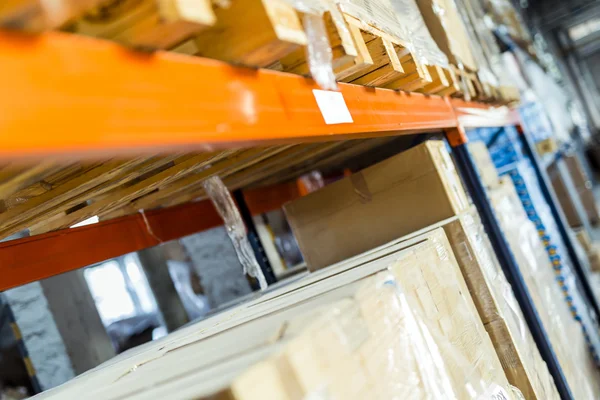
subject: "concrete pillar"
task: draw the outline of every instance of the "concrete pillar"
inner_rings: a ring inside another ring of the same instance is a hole
[[[27,350],[41,388],[46,390],[59,385],[113,357],[115,352],[101,320],[90,292],[81,270],[67,273],[5,291],[4,296],[12,311],[23,338],[23,342]],[[5,239],[10,240],[28,236],[28,231],[23,232]]]
[[[164,319],[167,330],[170,332],[189,322],[187,314],[171,278],[168,267],[166,258],[160,246],[156,246],[138,252],[138,258],[145,272],[148,283],[154,295],[158,307]]]
[[[78,375],[93,368],[115,356],[115,350],[103,324],[86,281],[83,274],[83,270],[76,270],[46,279],[40,282],[50,310],[64,343],[74,371]]]
[[[21,331],[21,335],[42,390],[50,389],[72,379],[75,375],[65,344],[54,319],[43,291],[42,286],[39,282],[34,282],[4,292],[5,298],[13,312],[16,323]]]

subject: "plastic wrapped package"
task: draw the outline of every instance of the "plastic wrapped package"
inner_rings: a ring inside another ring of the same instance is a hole
[[[227,188],[218,176],[212,176],[203,182],[204,189],[211,200],[220,216],[224,221],[228,236],[231,240],[237,255],[243,267],[245,273],[258,280],[260,287],[264,290],[268,286],[264,275],[257,261],[247,237],[246,228],[238,209],[231,196]]]
[[[502,58],[500,49],[492,32],[484,21],[485,13],[479,0],[455,0],[471,41],[474,45],[472,49],[473,53],[478,65],[478,74],[480,81],[496,87],[500,86],[500,76],[504,76],[504,71],[502,67]],[[504,80],[505,84],[511,82],[508,80]]]
[[[519,400],[521,395],[509,385],[499,360],[474,305],[443,230],[428,228],[283,285],[276,285],[267,292],[175,332],[159,340],[134,349],[53,391],[45,393],[41,398],[64,398],[149,400],[158,399],[262,400],[321,399],[434,399]]]
[[[478,67],[477,62],[471,50],[473,46],[468,36],[465,25],[461,19],[456,5],[454,0],[416,0],[423,18],[433,38],[442,52],[448,57],[449,62],[455,65],[462,70],[477,71]]]
[[[336,399],[429,399],[433,400],[470,399],[519,399],[519,392],[510,387],[505,388],[492,381],[486,381],[478,372],[477,368],[457,351],[454,343],[447,339],[438,326],[431,324],[421,311],[420,300],[411,295],[392,272],[384,270],[359,282],[355,292],[347,298],[322,307],[317,311],[286,323],[289,341],[282,350],[242,373],[231,386],[234,400],[246,400],[262,398],[331,400]],[[295,336],[292,331],[297,326],[303,327]]]
[[[555,274],[541,242],[538,238],[537,230],[526,214],[512,182],[504,177],[502,186],[494,191],[491,196],[496,214],[518,264],[528,289],[574,397],[578,399],[596,399],[600,393],[599,376],[593,360],[587,348],[587,344],[579,323],[573,319],[559,287],[555,281]]]
[[[417,5],[414,0],[337,0],[342,11],[366,24],[376,28],[398,40],[400,44],[407,48],[420,63],[426,65],[436,65],[446,68],[448,67],[448,58],[438,47],[431,35]]]
[[[471,294],[487,331],[491,338],[509,382],[521,390],[526,399],[548,400],[560,398],[552,378],[538,350],[510,286],[503,273],[476,210],[472,209],[460,215],[460,219],[444,226],[447,235]]]
[[[517,193],[529,219],[534,225],[555,273],[556,281],[562,292],[565,300],[574,319],[583,322],[582,327],[585,337],[589,340],[585,327],[595,326],[590,317],[591,313],[587,305],[578,294],[579,290],[573,270],[572,263],[549,207],[544,198],[538,183],[533,168],[528,160],[521,160],[508,173],[516,189]],[[594,351],[594,346],[589,347],[597,361],[597,355]]]
[[[461,387],[459,383],[477,375],[485,384],[472,388],[479,393],[488,391],[490,381],[508,391],[509,384],[500,362],[481,320],[445,233],[441,229],[430,232],[428,241],[421,249],[415,248],[403,258],[390,265],[389,270],[402,285],[404,291],[409,297],[417,300],[414,306],[430,326],[437,326],[441,333],[452,345],[452,354],[445,354],[445,349],[440,349],[446,360],[455,360],[458,354],[473,368],[466,370],[460,365],[450,366],[450,376],[455,387]],[[461,393],[458,398],[469,398],[467,393]]]

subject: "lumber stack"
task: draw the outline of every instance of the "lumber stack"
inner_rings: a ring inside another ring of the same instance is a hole
[[[520,309],[499,265],[476,211],[469,204],[455,169],[442,142],[429,141],[290,203],[285,208],[290,223],[309,269],[317,270],[332,262],[352,256],[368,248],[379,246],[418,229],[426,229],[433,224],[443,227],[458,263],[457,274],[462,274],[481,320],[490,336],[495,350],[509,382],[523,393],[526,399],[557,399],[558,395],[555,385],[529,331]],[[487,152],[488,162],[488,181],[497,176]]]
[[[16,163],[0,164],[0,239],[29,228],[31,235],[65,228],[96,215],[104,220],[164,206],[172,206],[207,197],[201,184],[204,179],[214,175],[220,176],[231,190],[254,185],[258,183],[273,184],[285,182],[314,169],[316,165],[326,165],[331,160],[342,162],[360,152],[375,148],[389,142],[391,138],[372,139],[289,145],[198,153],[177,154],[129,159],[120,158],[102,159],[92,162],[67,162],[50,160],[32,165]]]
[[[534,303],[571,389],[575,398],[595,398],[600,389],[597,369],[590,353],[580,324],[573,318],[555,277],[555,273],[551,265],[541,241],[537,237],[537,230],[526,214],[511,180],[503,177],[501,186],[491,193],[491,200],[502,228],[520,268]],[[568,281],[567,285],[574,284]]]
[[[444,229],[448,237],[481,318],[491,338],[510,384],[520,389],[525,399],[556,399],[560,398],[553,380],[532,337],[520,308],[515,298],[511,287],[502,271],[490,242],[486,235],[476,210],[472,208],[455,220],[444,225]]]
[[[469,144],[469,150],[473,155],[482,180],[488,189],[488,193],[501,227],[519,267],[543,325],[562,368],[570,388],[576,398],[596,398],[599,389],[598,382],[598,373],[591,353],[588,349],[583,329],[570,310],[572,303],[568,290],[575,285],[573,278],[567,279],[561,276],[561,270],[553,268],[535,225],[529,219],[512,181],[507,177],[500,178],[494,168],[488,150],[483,142]]]
[[[511,101],[508,92],[482,86],[475,60],[470,52],[464,26],[450,0],[439,0],[417,4],[414,0],[307,0],[300,2],[285,0],[238,0],[232,1],[184,0],[58,0],[51,2],[36,0],[11,0],[0,5],[0,27],[37,32],[53,29],[115,41],[131,48],[144,51],[164,50],[216,59],[243,66],[275,69],[313,77],[324,89],[335,89],[335,81],[362,85],[440,95],[452,95],[485,101],[504,103]],[[431,13],[440,6],[448,8],[443,21]]]
[[[55,389],[43,394],[39,398],[134,399],[224,399],[249,400],[269,398],[294,399],[322,396],[353,399],[384,399],[395,398],[434,399],[495,398],[518,399],[516,391],[509,385],[463,280],[443,229],[430,228],[410,235],[272,290],[234,308],[182,329],[158,341],[135,348]]]

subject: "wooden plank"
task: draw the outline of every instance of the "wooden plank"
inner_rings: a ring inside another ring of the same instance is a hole
[[[43,180],[47,177],[61,169],[65,168],[65,165],[54,162],[41,162],[41,163],[28,167],[12,175],[10,170],[3,169],[3,175],[5,176],[0,177],[0,199],[4,200],[13,195],[20,190],[35,183]]]
[[[56,207],[74,197],[82,194],[98,185],[107,181],[123,172],[135,167],[143,162],[140,158],[127,161],[113,160],[105,163],[81,175],[76,178],[41,195],[31,199],[25,204],[20,205],[0,214],[0,237],[4,237],[24,229],[31,225],[33,219],[52,207]]]
[[[281,152],[287,147],[279,147],[266,152],[264,149],[251,149],[218,161],[212,164],[210,168],[200,171],[195,175],[184,177],[178,180],[170,180],[156,192],[143,196],[137,196],[132,202],[131,207],[138,209],[146,209],[150,207],[157,201],[161,202],[165,198],[180,192],[188,190],[195,185],[201,187],[203,179],[216,174],[224,177],[224,173],[230,169],[238,170],[243,168],[266,157],[273,153]]]
[[[129,182],[166,164],[177,158],[176,154],[165,157],[158,157],[147,160],[143,158],[135,159],[125,162],[118,161],[114,163],[108,162],[81,175],[75,177],[39,196],[30,199],[25,203],[0,215],[0,220],[5,216],[10,223],[18,223],[9,229],[14,232],[34,226],[36,231],[41,232],[52,230],[48,226],[53,226],[57,220],[55,216],[66,212],[73,207],[84,204],[101,195]],[[85,179],[91,176],[95,177],[92,179]],[[187,159],[190,156],[182,156]]]
[[[91,217],[111,210],[122,204],[126,203],[136,197],[154,190],[162,184],[169,181],[173,181],[191,172],[199,170],[212,161],[216,154],[214,153],[206,153],[194,156],[163,171],[131,186],[112,191],[106,197],[64,216],[64,217],[54,221],[50,221],[46,226],[49,231],[67,227]]]
[[[109,38],[123,44],[148,50],[163,49],[168,49],[188,39],[215,24],[216,17],[213,11],[211,2],[207,0],[145,0],[134,2],[130,0],[120,1],[112,0],[85,16],[72,27],[76,32],[92,36]]]
[[[457,220],[443,225],[466,282],[482,320],[493,342],[509,382],[520,390],[526,399],[536,400],[560,398],[553,380],[526,324],[520,308],[498,262],[491,244],[484,231],[479,216],[473,207]]]
[[[356,74],[345,80],[355,84],[369,86],[375,86],[382,87],[388,82],[405,75],[405,72],[398,56],[395,45],[391,42],[382,38],[376,38],[367,44],[369,51],[374,62],[374,66],[372,70],[367,70],[365,74],[355,78]]]
[[[308,159],[312,159],[319,154],[330,150],[340,145],[340,141],[323,145],[319,145],[316,150],[302,151],[298,154],[298,149],[288,152],[279,153],[273,157],[266,158],[261,162],[239,170],[221,174],[228,187],[232,189],[249,186],[253,183],[264,181],[265,174],[270,170],[274,173],[283,165],[287,165],[286,159],[289,157],[298,162]],[[160,201],[170,206],[184,203],[200,197],[204,196],[204,191],[201,187],[196,189],[190,188],[179,196],[170,197]],[[279,157],[282,153],[284,157]]]
[[[289,3],[283,0],[236,0],[228,7],[215,10],[217,21],[213,28],[206,30],[196,38],[197,55],[257,67],[267,67],[276,62],[298,48],[307,44],[307,39],[296,11]]]
[[[331,12],[326,12],[323,16],[332,53],[332,67],[334,72],[349,64],[353,64],[359,55],[359,52],[346,23],[338,9],[335,9],[336,15],[334,19]],[[304,75],[310,75],[310,67],[306,55],[306,48],[299,48],[279,60],[283,71]]]
[[[271,177],[262,180],[260,184],[269,185],[288,181],[311,171],[318,170],[322,168],[345,160],[379,145],[381,142],[376,139],[371,139],[364,141],[357,140],[351,141],[339,147],[332,149],[305,163],[300,163],[283,169]]]
[[[95,6],[104,0],[55,0],[51,1],[35,0],[3,0],[0,4],[0,26],[4,28],[24,30],[26,31],[37,32],[48,29],[56,28],[79,15],[86,10]]]

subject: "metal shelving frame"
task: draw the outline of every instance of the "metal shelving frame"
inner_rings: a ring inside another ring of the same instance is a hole
[[[471,196],[478,210],[535,340],[563,399],[573,398],[513,256],[500,229],[468,151],[464,128],[520,125],[515,111],[462,100],[339,83],[345,106],[352,117],[352,123],[327,124],[315,97],[316,84],[310,79],[280,72],[236,67],[218,61],[163,52],[144,54],[129,51],[114,43],[55,32],[32,36],[0,31],[0,83],[6,96],[0,96],[2,142],[0,160],[78,159],[102,156],[152,154],[174,151],[210,151],[235,147],[387,136],[444,131]],[[201,201],[106,221],[91,225],[0,243],[1,290],[75,269],[220,225],[221,221],[210,202]],[[236,197],[247,222],[255,215],[279,208],[282,204],[299,196],[301,191],[291,183],[272,187],[237,192]],[[598,339],[598,329],[589,332]],[[585,283],[585,274],[577,277]]]

